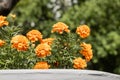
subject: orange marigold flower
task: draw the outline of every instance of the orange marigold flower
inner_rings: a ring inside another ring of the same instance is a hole
[[[50,45],[46,44],[47,43],[43,43],[41,44],[40,44],[36,47],[35,52],[38,57],[45,57],[51,54],[50,49],[51,51],[51,49]]]
[[[72,66],[76,69],[85,69],[83,68],[87,67],[86,61],[83,59],[79,57],[73,60],[74,65]]]
[[[1,40],[0,41],[0,47],[4,45],[5,43],[5,41]]]
[[[82,43],[80,46],[82,47],[82,50],[79,52],[84,56],[85,56],[86,61],[90,61],[91,60],[93,56],[92,50],[91,47],[92,49],[91,44]]]
[[[34,69],[49,69],[50,65],[49,66],[47,62],[37,62],[34,67]]]
[[[89,36],[90,34],[90,28],[86,25],[82,25],[78,27],[77,28],[76,33],[80,35],[81,38],[85,38]]]
[[[31,42],[34,42],[39,40],[40,42],[42,40],[42,36],[41,32],[40,32],[37,30],[33,30],[29,31],[26,35]]]
[[[46,44],[51,45],[54,39],[52,38],[46,38],[48,39],[43,39],[41,43],[48,43]]]
[[[21,35],[17,35],[13,37],[11,41],[12,45],[12,48],[15,48],[19,51],[23,51],[27,50],[29,46],[29,42],[27,38],[25,36]]]
[[[64,32],[62,31],[69,32],[71,31],[69,30],[67,25],[61,22],[59,22],[55,24],[54,23],[53,28],[51,32],[53,33],[54,32],[59,32],[57,33],[62,34]]]
[[[5,21],[6,17],[4,16],[0,16],[0,27],[7,25],[6,26],[9,24],[8,21]]]

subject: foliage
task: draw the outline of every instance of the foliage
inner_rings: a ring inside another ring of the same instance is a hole
[[[25,68],[23,69],[33,68],[29,66],[33,65],[32,66],[35,64],[31,63],[35,61],[33,60],[31,59],[33,59],[35,55],[33,54],[32,53],[33,49],[31,47],[28,51],[24,52],[17,52],[15,49],[11,48],[11,43],[10,39],[11,40],[13,36],[20,34],[21,34],[22,30],[22,28],[18,26],[15,26],[14,23],[14,18],[10,16],[8,16],[7,19],[9,21],[9,25],[8,26],[4,26],[0,28],[0,39],[5,41],[4,46],[3,44],[0,48],[0,69],[16,69]]]
[[[112,72],[116,73],[120,73],[120,66],[119,61],[120,63],[120,55],[119,51],[120,43],[119,38],[120,40],[120,22],[119,24],[120,18],[120,10],[119,12],[120,5],[120,1],[118,0],[89,0],[87,1],[86,1],[82,4],[79,6],[80,5],[76,5],[72,7],[67,11],[66,12],[61,19],[61,21],[63,21],[71,26],[70,28],[74,31],[77,25],[78,26],[80,24],[86,24],[90,26],[92,30],[91,35],[91,37],[89,39],[92,44],[94,49],[94,53],[93,64],[92,69],[97,69]]]
[[[49,1],[50,0],[33,0],[35,1],[31,0],[21,0],[15,7],[12,11],[11,13],[15,14],[13,13],[15,13],[17,17],[15,21],[15,24],[19,24],[17,25],[22,26],[23,30],[23,32],[21,33],[26,34],[26,32],[27,32],[32,29],[37,29],[41,31],[44,35],[44,37],[47,37],[48,35],[46,31],[48,31],[50,34],[50,26],[52,26],[54,19],[53,17],[55,16],[52,14],[52,9],[47,7],[47,5]]]

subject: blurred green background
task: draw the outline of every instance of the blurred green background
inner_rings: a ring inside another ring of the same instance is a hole
[[[77,27],[81,24],[86,24],[90,26],[91,30],[91,36],[87,39],[88,41],[87,42],[91,43],[93,45],[93,49],[94,57],[90,63],[88,65],[88,69],[104,71],[113,73],[120,74],[120,0],[20,0],[18,3],[11,12],[11,13],[16,14],[15,25],[23,26],[21,27],[25,30],[21,33],[25,34],[27,34],[25,33],[32,29],[37,29],[41,31],[44,36],[43,37],[45,38],[49,36],[50,36],[50,34],[51,26],[55,23],[59,21],[61,21],[65,23],[69,26],[72,31],[75,31],[76,27]]]

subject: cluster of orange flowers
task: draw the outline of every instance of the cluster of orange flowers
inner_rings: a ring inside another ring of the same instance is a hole
[[[91,44],[87,44],[83,42],[83,43],[80,44],[80,45],[82,48],[82,50],[80,50],[80,54],[81,54],[86,58],[84,59],[80,58],[80,57],[75,59],[74,62],[73,60],[74,66],[73,67],[78,69],[82,69],[86,67],[87,66],[86,61],[88,62],[92,59],[93,55],[92,51],[91,47],[92,49]]]
[[[26,34],[26,36],[21,35],[17,35],[13,37],[11,41],[13,49],[14,48],[15,48],[20,51],[24,51],[28,49],[29,47],[29,40],[33,43],[37,41],[41,42],[40,43],[36,48],[35,50],[36,54],[38,57],[43,57],[44,56],[45,57],[47,53],[48,55],[48,51],[50,54],[49,50],[51,50],[50,45],[51,44],[52,44],[53,39],[51,38],[46,39],[42,39],[42,34],[37,30],[32,30],[30,31]],[[41,56],[40,55],[41,53]]]
[[[90,44],[83,43],[80,45],[83,49],[79,52],[84,56],[85,56],[85,59],[83,59],[79,57],[73,60],[73,65],[74,63],[73,67],[77,69],[82,69],[86,67],[87,66],[86,62],[87,60],[87,62],[91,60],[93,56],[92,49],[90,48],[92,48]],[[85,38],[89,36],[90,34],[90,28],[86,25],[79,25],[81,26],[77,27],[76,33],[82,38]],[[62,32],[64,31],[68,33],[69,32],[71,31],[69,30],[67,25],[61,22],[59,22],[53,25],[53,29],[52,32],[58,32],[60,34],[64,33]]]
[[[4,16],[0,16],[0,27],[5,26],[7,26],[9,24],[8,21],[4,20],[7,18]]]
[[[51,49],[50,45],[51,45],[54,39],[52,38],[42,39],[42,34],[37,30],[33,30],[29,31],[26,35],[27,37],[26,39],[24,35],[24,37],[19,35],[18,37],[18,35],[12,38],[11,43],[12,43],[12,47],[17,49],[18,50],[24,50],[28,49],[28,42],[27,38],[33,43],[37,41],[40,41],[40,44],[37,45],[35,49],[35,52],[37,56],[41,58],[51,55]],[[82,51],[81,49],[80,54],[81,54],[86,57],[84,58],[86,59],[79,58],[81,57],[75,58],[73,61],[73,65],[74,63],[73,67],[77,69],[82,69],[86,67],[87,65],[86,61],[87,62],[91,60],[93,56],[91,46],[90,44],[83,43],[79,45],[82,47]],[[71,31],[68,28],[68,26],[61,22],[59,22],[57,23],[54,25],[53,24],[53,28],[51,32],[56,32],[60,34],[62,34],[64,31],[68,33],[69,32]],[[89,36],[90,32],[90,30],[88,26],[84,25],[82,27],[82,25],[78,27],[76,31],[76,33],[80,35],[81,38],[85,38]],[[47,69],[51,66],[46,62],[37,62],[35,66],[34,65],[34,69]]]
[[[14,38],[13,36],[11,40],[12,48],[18,49],[16,50],[21,51],[25,51],[29,49],[29,45],[30,41],[34,44],[34,42],[38,41],[41,43],[39,44],[35,47],[35,52],[36,56],[40,57],[38,58],[43,58],[47,56],[51,55],[51,47],[50,47],[54,39],[52,38],[43,39],[42,36],[41,32],[37,30],[32,30],[30,31],[25,35],[27,36],[21,35],[15,35]],[[73,67],[77,69],[82,69],[86,67],[87,66],[86,62],[90,61],[92,59],[93,55],[92,51],[91,47],[92,48],[90,44],[83,43],[79,45],[82,47],[82,51],[81,49],[80,54],[81,54],[86,58],[84,59],[83,59],[79,57],[74,59],[73,62]],[[51,31],[52,33],[56,32],[60,34],[64,34],[62,33],[65,32],[69,33],[71,31],[69,30],[67,25],[61,22],[59,22],[53,25],[53,27],[52,31]],[[89,36],[90,34],[90,30],[88,26],[86,25],[82,25],[78,27],[77,28],[76,32],[81,38],[85,38]],[[37,62],[34,67],[34,69],[47,69],[51,66],[46,62]],[[5,26],[3,25],[8,25],[8,23],[9,22],[5,21],[6,17],[0,16],[0,27]],[[3,46],[5,43],[5,41],[1,40],[0,41],[0,46]]]
[[[73,61],[74,65],[73,67],[78,69],[83,68],[85,68],[87,66],[86,62],[87,60],[87,62],[91,60],[93,56],[92,49],[91,50],[92,46],[90,44],[86,44],[85,42],[81,43],[80,45],[82,48],[82,50],[80,50],[80,54],[82,54],[85,58],[85,60],[81,58],[77,58]],[[86,25],[79,25],[81,26],[77,27],[76,33],[82,38],[85,38],[89,36],[90,34],[90,28]]]
[[[26,35],[26,36],[21,35],[17,35],[13,37],[11,41],[12,45],[12,48],[14,48],[18,50],[19,51],[23,51],[28,50],[29,46],[29,40],[33,43],[37,41],[41,42],[40,43],[40,44],[37,45],[35,49],[36,56],[40,57],[41,58],[45,57],[50,55],[51,54],[50,50],[51,52],[51,47],[50,46],[52,43],[54,39],[52,38],[50,38],[42,39],[42,34],[37,30],[33,30],[29,31]],[[37,62],[35,66],[34,65],[34,69],[48,69],[50,66],[46,63],[48,62]]]

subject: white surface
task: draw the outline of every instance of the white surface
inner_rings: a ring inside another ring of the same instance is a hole
[[[83,70],[67,69],[55,69],[39,70],[27,69],[25,70],[0,70],[0,80],[120,80],[120,75],[113,74],[105,72],[98,71],[88,70]]]

